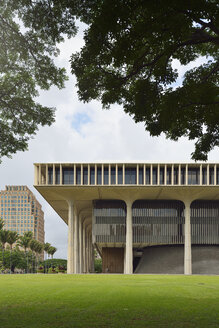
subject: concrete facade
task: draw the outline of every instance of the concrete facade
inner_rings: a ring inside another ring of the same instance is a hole
[[[142,250],[149,246],[183,244],[183,273],[192,275],[192,244],[219,245],[219,213],[218,209],[219,199],[219,163],[213,163],[78,163],[35,163],[35,177],[34,186],[49,203],[69,227],[68,240],[68,273],[79,273],[94,272],[94,246],[101,255],[104,248],[111,247],[124,249],[124,274],[133,274],[133,262],[137,249]],[[204,237],[200,239],[199,235],[202,228],[204,229]],[[204,211],[202,216],[202,206]],[[199,199],[202,203],[198,203]]]

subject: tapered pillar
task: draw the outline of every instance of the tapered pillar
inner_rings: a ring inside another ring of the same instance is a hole
[[[82,246],[83,238],[83,224],[81,216],[79,219],[79,273],[82,273],[83,271],[83,253],[82,249],[83,245]]]
[[[81,272],[86,273],[86,233],[85,224],[83,220],[83,271]]]
[[[192,262],[191,243],[191,231],[190,212],[190,208],[191,202],[187,201],[188,202],[184,202],[185,206],[185,232],[184,251],[184,274],[188,275],[192,274]]]
[[[88,230],[86,225],[86,229],[85,232],[86,230],[85,236],[86,234],[86,273],[89,273],[89,245]]]
[[[68,201],[68,241],[67,260],[67,273],[69,274],[73,274],[74,272],[74,244],[73,240],[74,228],[74,210],[73,201]]]
[[[125,258],[125,262],[124,273],[127,274],[132,274],[133,272],[133,245],[132,238],[133,240],[132,231],[132,202],[130,201],[126,201],[126,212],[127,210],[126,219],[126,243]]]
[[[75,217],[74,221],[75,225],[74,236],[74,273],[79,273],[79,218],[77,213],[75,210]]]

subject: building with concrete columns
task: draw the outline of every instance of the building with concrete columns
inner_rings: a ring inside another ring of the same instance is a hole
[[[94,247],[99,252],[103,262],[103,272],[110,273],[150,273],[219,274],[219,163],[127,163],[108,163],[35,163],[35,177],[34,186],[68,225],[68,274],[94,272]]]

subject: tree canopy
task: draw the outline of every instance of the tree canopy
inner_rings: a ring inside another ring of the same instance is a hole
[[[206,160],[208,152],[219,144],[218,54],[219,34],[219,26],[218,2],[214,0],[173,1],[146,0],[77,0],[73,1],[67,0],[26,0],[16,1],[2,0],[0,7],[0,132],[1,146],[0,157],[26,148],[29,136],[35,133],[38,125],[51,124],[54,119],[54,110],[37,104],[34,99],[37,94],[37,87],[48,89],[52,84],[62,88],[66,77],[63,69],[56,68],[52,58],[58,54],[56,45],[63,40],[64,34],[71,38],[76,32],[75,19],[79,19],[88,25],[84,35],[85,45],[78,53],[72,55],[71,60],[72,73],[76,75],[79,99],[86,102],[96,99],[100,100],[104,108],[108,108],[113,104],[120,104],[129,115],[137,122],[144,122],[146,130],[153,136],[159,136],[162,132],[170,139],[177,140],[183,135],[196,142],[192,158],[196,160]],[[177,60],[182,65],[189,65],[182,81],[178,81],[178,73],[172,63]],[[18,21],[23,23],[23,31],[19,26]]]
[[[50,1],[8,0],[1,0],[0,3],[0,159],[4,156],[9,156],[19,150],[23,150],[27,149],[28,140],[36,133],[39,125],[51,125],[54,121],[54,108],[50,108],[37,103],[36,99],[39,88],[47,90],[52,85],[62,88],[67,77],[63,68],[56,67],[54,63],[54,58],[59,52],[56,45],[64,39],[63,35],[66,34],[70,38],[76,31],[74,21],[68,13],[68,9],[62,9],[62,4],[55,0],[50,10]]]
[[[219,128],[218,61],[219,27],[218,2],[213,0],[176,1],[172,0],[165,1],[157,0],[149,1],[141,0],[137,1],[103,0],[94,2],[82,17],[88,25],[85,35],[85,46],[77,53],[72,55],[71,61],[72,73],[76,74],[79,98],[85,102],[98,98],[102,103],[103,107],[107,108],[116,103],[122,105],[126,113],[130,114],[136,122],[144,122],[146,130],[153,136],[158,136],[163,132],[168,138],[176,140],[183,135],[196,142],[192,158],[196,160],[206,160],[208,152],[214,147],[219,145]],[[180,85],[177,84],[178,73],[173,67],[173,60],[178,60],[181,65],[188,65],[200,57],[205,57],[205,63],[201,63],[187,70]]]

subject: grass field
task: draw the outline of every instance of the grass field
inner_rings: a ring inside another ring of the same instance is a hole
[[[103,328],[108,327],[146,327],[179,328],[184,327],[188,328],[193,327],[214,328],[219,327],[219,276],[179,276],[157,275],[40,275],[0,275],[0,328],[23,328],[27,327],[46,328],[71,328],[84,327],[88,328],[99,327]]]

